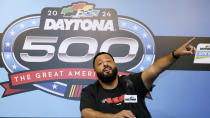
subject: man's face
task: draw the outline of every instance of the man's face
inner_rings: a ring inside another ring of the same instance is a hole
[[[117,70],[116,65],[113,59],[107,54],[102,54],[100,55],[96,58],[96,59],[94,63],[95,64],[95,68],[94,68],[98,77],[101,81],[105,83],[109,83],[115,80],[117,75]]]

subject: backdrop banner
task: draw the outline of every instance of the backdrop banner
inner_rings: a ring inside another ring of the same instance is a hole
[[[171,52],[176,49],[184,43],[191,39],[193,37],[189,37],[165,36],[154,36],[156,49],[155,50],[155,60],[170,53]],[[192,56],[184,56],[176,61],[173,65],[168,68],[168,70],[196,70],[205,71],[210,70],[210,66],[207,64],[197,63],[193,63],[194,61],[194,56],[192,59]],[[196,40],[191,44],[197,47],[199,43],[200,44],[204,43],[209,44],[210,42],[210,38],[208,37],[196,37]],[[2,58],[0,58],[0,65],[3,69],[4,67],[4,63],[2,62]],[[2,41],[2,33],[0,33],[0,38]]]

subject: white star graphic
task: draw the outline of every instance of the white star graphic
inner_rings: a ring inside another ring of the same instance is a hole
[[[151,61],[151,57],[149,56],[147,56],[146,59],[147,61]]]
[[[142,65],[140,68],[141,71],[144,71],[144,67]]]
[[[151,49],[152,46],[149,44],[147,45],[147,49]]]
[[[137,30],[138,28],[135,24],[133,27],[134,30]]]
[[[32,25],[36,25],[36,21],[32,21]]]
[[[143,35],[143,38],[145,38],[147,37],[147,34],[143,33],[142,37]]]
[[[9,33],[12,35],[16,34],[15,33],[13,30]]]
[[[6,47],[9,47],[10,45],[10,43],[8,42],[6,42]]]
[[[57,89],[57,85],[55,84],[54,83],[52,87],[54,88],[52,89]]]
[[[14,63],[12,66],[13,69],[16,69],[17,67]]]
[[[23,28],[24,28],[24,24],[21,24],[20,27]]]
[[[8,55],[7,53],[6,58],[9,59],[10,57],[9,53]]]
[[[122,26],[126,26],[127,25],[124,21],[122,24]]]

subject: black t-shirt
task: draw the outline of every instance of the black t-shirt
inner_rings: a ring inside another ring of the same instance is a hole
[[[81,112],[84,108],[89,108],[105,113],[117,113],[123,110],[130,110],[134,113],[137,118],[151,118],[150,114],[146,107],[145,102],[145,95],[149,92],[144,85],[142,80],[141,77],[141,73],[134,73],[136,74],[131,74],[127,76],[123,76],[119,77],[119,82],[116,88],[111,90],[107,90],[103,88],[102,87],[98,81],[97,81],[93,84],[90,85],[82,90],[80,104],[80,108]],[[124,98],[126,94],[138,95],[137,96],[138,102],[136,103],[124,103]],[[128,87],[128,83],[130,84]]]

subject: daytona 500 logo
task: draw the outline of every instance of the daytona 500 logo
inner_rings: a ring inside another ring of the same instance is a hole
[[[99,52],[108,52],[112,54],[119,68],[119,74],[121,75],[130,72],[139,72],[143,71],[153,63],[155,56],[155,46],[153,36],[149,29],[139,21],[125,16],[118,16],[116,11],[114,9],[104,8],[95,8],[94,4],[83,2],[78,2],[71,5],[60,8],[44,8],[41,14],[37,15],[32,15],[21,18],[15,21],[5,30],[2,41],[1,54],[5,67],[9,73],[9,81],[0,84],[6,89],[4,93],[3,97],[19,93],[38,89],[67,99],[79,100],[81,90],[89,84],[94,82],[97,78],[92,66],[93,57]]]

